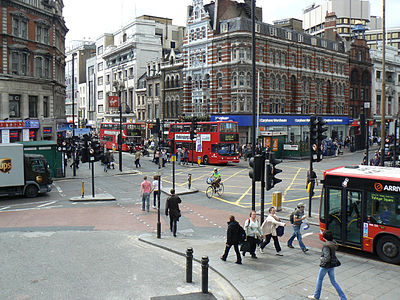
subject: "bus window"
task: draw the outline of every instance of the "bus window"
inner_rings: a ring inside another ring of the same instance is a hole
[[[216,144],[212,144],[211,147],[211,152],[214,153],[218,153],[218,145]]]
[[[187,125],[183,125],[183,132],[190,132],[190,125],[189,124]]]
[[[211,130],[211,124],[202,124],[202,128],[201,131],[204,132],[210,132]]]
[[[212,123],[210,132],[217,132],[218,130],[218,124],[213,124]]]
[[[347,241],[352,242],[359,244],[361,243],[361,197],[362,193],[358,191],[354,191],[348,190],[347,193],[347,203],[346,207],[347,223],[346,229],[347,235]]]
[[[342,211],[341,198],[342,198],[341,194],[342,194],[341,190],[335,189],[327,189],[327,198],[328,212],[327,229],[331,230],[333,233],[335,239],[342,240],[341,230],[342,220]]]
[[[367,192],[367,215],[372,223],[375,223],[389,226],[400,227],[400,198],[398,195],[386,193]]]
[[[176,132],[182,132],[183,130],[183,126],[181,125],[176,125]]]
[[[171,132],[175,132],[176,128],[177,125],[171,125],[171,129],[170,130]]]

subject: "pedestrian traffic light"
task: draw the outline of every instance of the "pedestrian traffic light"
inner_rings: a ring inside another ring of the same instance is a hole
[[[323,117],[318,117],[318,126],[317,124],[318,131],[317,129],[318,135],[318,143],[317,145],[318,149],[317,158],[317,162],[318,162],[322,161],[323,157],[323,139],[324,141],[327,137],[324,133],[329,129],[325,126],[327,123],[326,121],[321,118]]]
[[[262,180],[262,174],[265,170],[265,157],[261,155],[255,155],[254,157],[250,158],[249,163],[250,168],[251,166],[251,170],[249,172],[249,177],[253,179],[257,182]]]
[[[282,170],[275,167],[277,165],[282,162],[282,161],[275,158],[275,154],[270,152],[269,156],[269,160],[267,165],[266,166],[266,189],[269,190],[273,188],[274,186],[282,181],[281,179],[274,177],[278,174],[282,172]]]
[[[318,155],[318,121],[316,117],[315,116],[311,116],[310,119],[310,149],[312,161],[317,161]]]

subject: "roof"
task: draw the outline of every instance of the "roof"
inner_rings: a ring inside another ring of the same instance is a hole
[[[55,141],[27,141],[25,142],[19,142],[19,143],[24,145],[24,147],[29,147],[48,146],[53,146],[57,145],[57,142]]]
[[[325,171],[325,176],[329,175],[333,176],[354,177],[368,179],[377,180],[400,181],[400,168],[385,167],[375,166],[368,166],[360,165],[358,166],[345,166],[332,169]]]

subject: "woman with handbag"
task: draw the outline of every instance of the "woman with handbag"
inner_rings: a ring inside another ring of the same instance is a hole
[[[277,231],[278,226],[286,226],[286,224],[282,222],[280,222],[280,218],[276,215],[276,208],[272,206],[272,207],[269,208],[269,214],[265,221],[264,222],[261,227],[262,231],[265,236],[265,240],[260,244],[260,253],[264,253],[264,249],[266,245],[270,242],[271,238],[273,239],[275,248],[276,250],[276,255],[281,256],[282,256],[281,251],[281,249],[278,238]]]
[[[244,257],[246,252],[250,252],[252,258],[256,259],[257,257],[255,253],[256,248],[258,240],[260,239],[263,233],[262,232],[259,222],[256,217],[256,211],[251,211],[250,216],[250,218],[245,221],[244,229],[246,233],[246,237],[249,248],[250,249],[241,249]]]
[[[341,300],[347,300],[347,299],[343,291],[338,284],[335,279],[334,272],[334,268],[341,265],[340,261],[337,259],[336,254],[337,245],[333,238],[333,233],[329,230],[325,230],[323,233],[323,237],[326,241],[322,249],[322,254],[320,260],[320,268],[318,277],[317,282],[317,286],[314,294],[307,297],[310,299],[320,299],[321,292],[323,280],[326,274],[328,273],[331,283],[334,287],[339,295]]]

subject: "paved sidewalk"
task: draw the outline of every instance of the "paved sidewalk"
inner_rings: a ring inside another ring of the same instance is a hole
[[[193,247],[195,259],[200,260],[203,255],[209,256],[211,267],[227,279],[232,285],[236,287],[246,300],[267,299],[275,300],[282,299],[294,300],[303,299],[314,292],[319,268],[320,249],[312,249],[305,255],[298,247],[292,249],[286,248],[286,241],[288,237],[282,239],[281,244],[284,256],[280,257],[275,255],[274,245],[269,244],[265,249],[265,254],[257,253],[259,259],[255,260],[246,256],[243,260],[243,265],[234,264],[235,254],[232,248],[226,263],[219,258],[223,252],[225,241],[209,238],[191,238],[178,233],[178,239],[165,234],[160,240],[153,234],[144,234],[140,236],[139,240],[171,251],[179,255],[183,255],[188,247]],[[357,300],[368,300],[373,299],[388,300],[399,299],[400,289],[398,282],[400,267],[339,252],[338,256],[343,266],[337,268],[335,273],[337,281],[344,291],[348,299]],[[321,299],[338,299],[337,293],[331,285],[327,276],[324,281]]]

